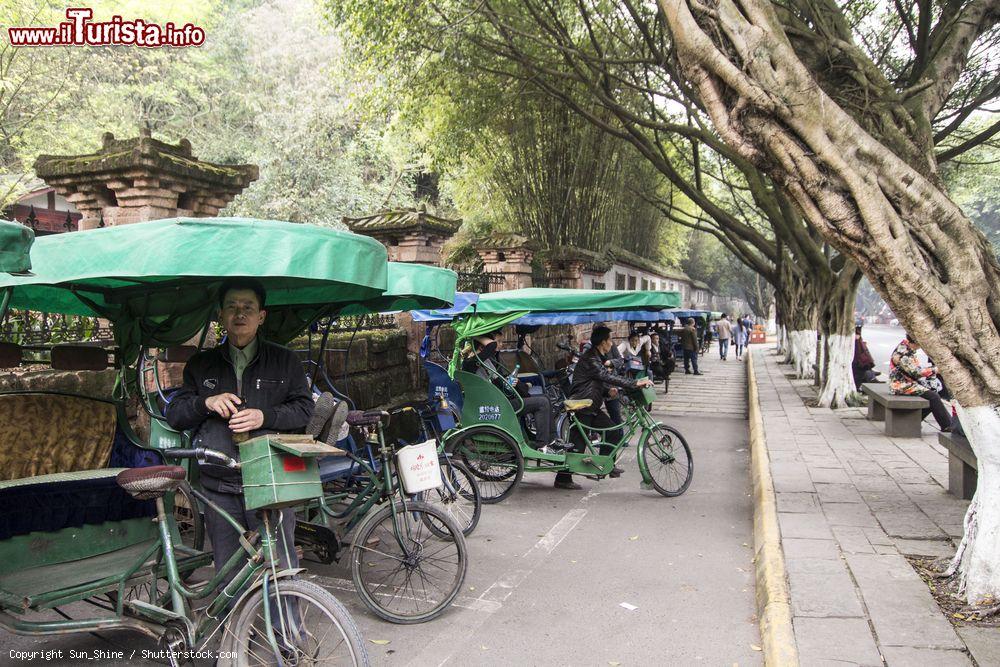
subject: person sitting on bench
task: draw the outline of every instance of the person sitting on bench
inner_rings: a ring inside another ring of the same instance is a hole
[[[520,396],[524,406],[521,416],[532,414],[535,430],[534,448],[547,454],[566,448],[559,446],[563,443],[552,441],[552,406],[546,395],[529,395],[527,386],[518,379],[512,388]],[[497,385],[507,382],[503,378],[507,374],[499,368],[496,361],[498,348],[496,340],[489,336],[482,336],[474,339],[474,354],[469,354],[463,362],[462,370],[479,376]],[[501,386],[502,391],[509,395],[510,386],[506,389]]]
[[[895,349],[891,357],[889,378],[891,394],[917,396],[929,401],[930,407],[923,410],[923,417],[932,412],[942,432],[951,432],[951,413],[943,401],[944,387],[937,375],[937,369],[933,366],[922,366],[916,356],[920,346],[908,335]]]

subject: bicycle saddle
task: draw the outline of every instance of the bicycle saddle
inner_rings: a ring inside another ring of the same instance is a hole
[[[184,467],[167,465],[139,468],[128,468],[119,473],[116,477],[117,484],[137,500],[147,500],[162,497],[165,493],[176,490],[185,479],[186,473]]]
[[[564,402],[564,406],[567,411],[574,411],[583,409],[591,406],[593,403],[592,399],[582,399],[576,400],[572,399],[568,399]]]
[[[349,425],[354,426],[363,426],[376,424],[381,420],[383,412],[377,410],[367,411],[353,410],[348,413],[346,420]]]

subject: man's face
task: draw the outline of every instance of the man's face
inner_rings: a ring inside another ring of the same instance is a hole
[[[235,289],[227,292],[223,299],[220,317],[221,324],[230,337],[249,342],[256,334],[258,329],[265,319],[267,311],[260,309],[257,296],[252,289]]]
[[[610,351],[612,345],[612,341],[610,337],[609,337],[597,345],[597,350],[603,355]]]

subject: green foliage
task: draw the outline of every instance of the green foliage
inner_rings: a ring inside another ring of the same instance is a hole
[[[225,213],[336,225],[342,216],[365,214],[386,206],[412,206],[412,176],[401,168],[400,146],[388,138],[389,117],[365,118],[355,104],[368,87],[357,75],[355,54],[346,50],[338,33],[326,26],[314,4],[297,0],[202,2],[187,0],[157,7],[135,1],[98,3],[94,14],[99,18],[115,13],[157,21],[192,22],[205,28],[207,39],[204,47],[183,49],[92,48],[14,49],[0,42],[0,174],[12,175],[0,189],[0,205],[18,195],[30,179],[30,167],[37,154],[74,154],[95,150],[104,130],[121,137],[133,136],[144,126],[166,141],[190,140],[197,158],[223,163],[258,163],[261,177],[230,205]],[[1,25],[54,25],[62,16],[63,6],[47,5],[41,14],[30,0],[11,0],[0,8]]]

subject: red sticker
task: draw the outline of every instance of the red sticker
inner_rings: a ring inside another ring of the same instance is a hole
[[[283,468],[285,472],[302,472],[306,470],[306,462],[304,458],[293,456],[285,456],[283,459]]]

